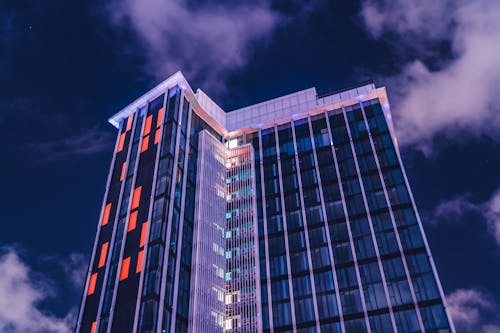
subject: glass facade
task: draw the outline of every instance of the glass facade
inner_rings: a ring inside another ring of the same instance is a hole
[[[440,284],[398,151],[385,90],[370,85],[320,98],[308,90],[235,111],[214,116],[220,110],[199,91],[195,96],[182,77],[171,78],[110,120],[119,130],[85,290],[76,328],[77,332],[434,332],[454,332]],[[225,128],[219,119],[227,116],[226,124],[237,124],[238,128]],[[269,119],[274,111],[274,120],[258,123],[258,116]]]

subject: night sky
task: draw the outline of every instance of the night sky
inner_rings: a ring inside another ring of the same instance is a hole
[[[1,164],[0,219],[0,332],[69,332],[74,325],[102,201],[116,133],[106,119],[179,69],[194,88],[201,88],[227,111],[314,86],[322,94],[373,78],[377,87],[386,85],[405,167],[458,332],[500,332],[500,93],[500,2],[492,0],[460,1],[405,1],[369,0],[341,2],[316,0],[303,4],[299,0],[217,1],[171,0],[41,1],[1,0],[0,5],[0,141]]]

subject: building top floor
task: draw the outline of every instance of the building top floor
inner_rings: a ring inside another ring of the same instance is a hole
[[[127,117],[172,87],[179,86],[184,92],[185,97],[192,104],[194,111],[225,137],[231,137],[237,134],[264,128],[277,124],[325,111],[348,106],[372,99],[379,99],[387,115],[390,114],[385,88],[376,88],[373,82],[367,82],[345,89],[322,95],[318,95],[314,87],[282,96],[227,112],[223,109],[205,93],[200,88],[194,92],[182,73],[179,71],[174,74],[140,97],[110,118],[109,122],[117,128],[121,120]]]

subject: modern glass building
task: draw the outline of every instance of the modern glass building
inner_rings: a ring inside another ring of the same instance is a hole
[[[223,110],[199,89],[195,93],[179,71],[109,119],[118,132],[84,292],[76,328],[77,332],[339,332],[455,332],[447,310],[443,293],[399,153],[385,88],[377,88],[370,82],[322,96],[317,95],[315,87],[229,112]]]

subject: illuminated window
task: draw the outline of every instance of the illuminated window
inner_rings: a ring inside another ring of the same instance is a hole
[[[101,250],[100,257],[98,267],[99,268],[103,267],[105,265],[106,259],[109,243],[110,242],[106,242],[102,245]]]
[[[152,121],[152,115],[149,115],[146,119],[145,123],[144,128],[143,134],[144,136],[150,133],[151,129]]]
[[[143,247],[145,244],[146,240],[146,236],[147,232],[148,222],[144,222],[142,225],[141,232],[140,240],[140,244],[139,247]]]
[[[138,207],[139,206],[140,198],[141,194],[142,186],[140,186],[135,189],[133,194],[131,208],[132,210]]]
[[[142,268],[143,258],[144,251],[142,250],[140,251],[139,251],[138,255],[138,259],[136,267],[136,273],[137,273],[141,272]]]
[[[132,114],[130,115],[129,116],[127,120],[126,128],[126,132],[127,131],[131,130],[133,118],[133,114]]]
[[[97,273],[95,273],[91,275],[88,288],[88,292],[87,295],[92,295],[95,291],[97,275]]]
[[[163,107],[159,109],[157,121],[156,127],[160,127],[163,119],[164,109]]]
[[[226,330],[231,330],[233,328],[233,324],[232,319],[226,319],[226,324],[225,326]]]
[[[131,213],[130,214],[129,220],[128,227],[127,231],[131,231],[135,229],[136,228],[137,216],[138,212],[136,211],[135,211]]]
[[[95,333],[96,329],[96,322],[94,321],[91,326],[91,328],[90,333]]]
[[[124,177],[125,179],[126,167],[126,162],[123,162],[121,171],[120,180],[121,181],[123,181]]]
[[[103,226],[107,224],[109,220],[110,212],[112,204],[113,203],[108,203],[105,207],[102,219],[101,225]]]
[[[130,257],[126,257],[128,258],[123,259],[121,267],[120,276],[120,281],[121,281],[127,278],[129,273],[130,263],[131,258]]]
[[[160,129],[158,129],[155,131],[154,144],[157,144],[160,140]]]
[[[149,141],[149,136],[147,136],[142,139],[141,147],[141,151],[140,151],[141,153],[147,150],[148,149]]]
[[[238,142],[236,138],[232,139],[230,139],[229,142],[228,147],[229,145],[229,149],[232,149],[237,147],[238,146]]]
[[[118,146],[117,147],[117,151],[116,151],[117,153],[122,151],[123,149],[125,138],[126,133],[122,133],[119,138]]]

